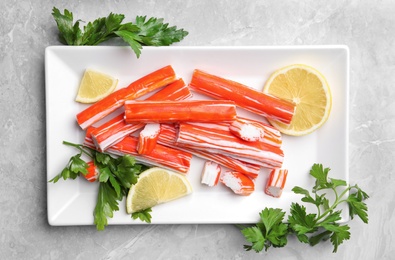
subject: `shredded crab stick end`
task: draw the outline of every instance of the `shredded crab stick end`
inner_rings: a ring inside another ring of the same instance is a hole
[[[229,188],[236,194],[246,196],[250,195],[255,189],[255,185],[254,183],[250,178],[245,175],[241,173],[237,172],[225,171],[220,180],[223,184]]]
[[[284,188],[286,181],[288,173],[288,171],[289,170],[285,169],[276,168],[271,170],[265,189],[265,193],[270,196],[278,198],[280,197]]]
[[[84,110],[77,114],[76,118],[78,123],[82,129],[86,129],[88,126],[92,125],[111,113],[113,112],[124,104],[125,100],[135,99],[144,95],[161,87],[168,85],[176,80],[176,74],[171,66],[166,66],[147,75],[131,83],[128,87],[119,89],[109,95],[103,99],[95,103]]]
[[[137,148],[137,152],[140,154],[150,154],[154,149],[157,143],[158,138],[160,133],[160,124],[155,123],[151,123],[145,125],[144,129],[140,132],[139,136],[139,140]]]
[[[250,124],[260,129],[264,132],[263,137],[260,141],[274,146],[281,147],[282,143],[282,135],[280,131],[271,125],[268,124],[261,121],[248,118],[240,117],[238,117],[237,121],[239,121],[245,124]]]
[[[262,116],[288,124],[291,122],[295,109],[295,104],[289,101],[265,94],[240,83],[209,74],[200,70],[196,69],[193,73],[191,81],[189,85],[193,90],[207,95],[217,99],[231,100],[235,102],[237,106],[245,109]]]
[[[201,183],[210,186],[210,187],[215,186],[218,184],[219,179],[221,172],[221,166],[218,164],[212,161],[206,161],[204,165],[204,170],[203,168],[202,174]]]
[[[125,119],[127,123],[137,122],[154,123],[173,123],[193,121],[198,122],[216,122],[231,121],[235,120],[237,116],[235,103],[231,101],[221,100],[192,100],[170,101],[143,101],[137,100],[135,101],[126,101],[124,106],[125,110]]]
[[[253,142],[261,140],[264,140],[264,130],[254,125],[241,120],[235,120],[230,124],[229,129],[232,133],[233,134],[241,139],[249,142]]]

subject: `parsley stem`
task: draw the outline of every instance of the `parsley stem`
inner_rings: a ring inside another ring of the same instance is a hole
[[[348,192],[353,188],[356,186],[349,186],[348,188],[343,191],[340,195],[340,199],[341,198]]]
[[[77,144],[72,143],[67,141],[63,141],[63,144],[77,148],[82,153],[83,153],[91,158],[93,158],[92,154],[86,151],[84,148],[86,148],[90,150],[90,148],[83,145]]]
[[[338,201],[339,197],[339,196],[336,189],[332,187],[332,189],[335,195],[336,196],[335,201]]]
[[[353,187],[350,186],[342,192],[338,197],[338,195],[335,189],[331,188],[335,191],[336,198],[335,201],[332,205],[332,206],[327,209],[322,215],[318,215],[317,219],[317,222],[327,215],[331,212],[340,204],[344,202],[346,202],[346,200],[341,200],[346,193]]]
[[[318,214],[318,218],[320,218],[321,214],[321,209],[319,205],[316,205],[318,213],[317,216]]]

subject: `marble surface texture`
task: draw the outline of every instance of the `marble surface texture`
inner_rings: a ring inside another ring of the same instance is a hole
[[[395,2],[391,0],[372,1],[346,0],[325,1],[319,0],[303,1],[289,0],[285,1],[265,0],[238,1],[224,0],[177,0],[161,1],[157,0],[59,1],[6,0],[0,2],[0,178],[0,259],[288,259],[394,259],[395,249],[395,180],[394,176],[395,160],[395,15]],[[51,15],[52,6],[73,11],[74,17],[87,21],[106,15],[110,12],[123,13],[130,19],[136,15],[163,17],[168,22],[188,30],[190,34],[179,45],[193,46],[264,45],[315,45],[342,44],[350,47],[350,86],[349,157],[350,181],[363,187],[371,197],[367,202],[369,209],[369,225],[364,224],[358,219],[349,223],[351,228],[351,239],[340,246],[336,254],[332,254],[332,247],[329,243],[311,247],[291,239],[287,247],[257,254],[243,251],[244,238],[234,225],[168,225],[112,226],[100,233],[92,226],[70,227],[50,227],[47,220],[46,183],[46,138],[44,51],[47,46],[59,44],[56,25]]]

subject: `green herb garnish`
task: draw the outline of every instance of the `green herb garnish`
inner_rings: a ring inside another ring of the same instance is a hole
[[[316,179],[314,187],[312,189],[311,193],[307,190],[297,186],[292,189],[294,193],[303,195],[302,202],[313,204],[317,209],[316,213],[307,213],[306,207],[297,203],[292,203],[290,207],[290,212],[287,223],[283,221],[285,215],[284,211],[280,209],[266,208],[260,213],[260,222],[250,227],[244,227],[241,231],[247,241],[253,244],[243,246],[247,250],[255,250],[257,253],[263,250],[267,251],[271,246],[276,247],[284,247],[287,243],[287,236],[294,233],[300,242],[307,243],[313,246],[322,241],[330,240],[333,246],[333,252],[337,252],[338,246],[346,240],[350,239],[350,227],[346,224],[337,223],[341,220],[341,210],[337,210],[337,206],[343,203],[347,203],[349,207],[349,213],[352,220],[357,215],[364,223],[368,223],[368,218],[367,207],[364,202],[369,196],[356,185],[351,186],[345,181],[328,177],[329,168],[325,168],[320,164],[314,164],[310,171],[310,175]],[[326,197],[328,193],[323,193],[323,191],[332,192],[335,197],[332,202]]]
[[[63,44],[72,45],[97,45],[112,38],[120,38],[130,45],[137,57],[140,57],[142,46],[168,46],[176,42],[180,42],[189,33],[183,29],[179,29],[175,26],[170,26],[161,18],[148,18],[145,16],[137,16],[134,23],[130,22],[126,23],[122,23],[125,17],[123,14],[117,14],[111,13],[106,17],[102,17],[87,23],[81,30],[80,25],[81,19],[74,22],[73,13],[65,9],[63,14],[54,6],[52,15],[56,22],[59,32],[59,39]]]

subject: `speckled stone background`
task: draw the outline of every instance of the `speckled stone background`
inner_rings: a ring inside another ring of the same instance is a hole
[[[276,1],[186,0],[168,1],[142,0],[128,1],[124,0],[44,1],[11,0],[0,2],[0,178],[0,259],[265,259],[394,259],[395,249],[395,179],[394,175],[395,159],[395,2],[391,0],[371,1],[320,1]],[[367,202],[369,209],[369,224],[365,225],[359,220],[351,221],[351,239],[340,246],[338,253],[331,253],[332,247],[329,243],[311,247],[291,239],[287,247],[257,254],[243,251],[244,238],[234,225],[174,225],[110,226],[103,232],[97,232],[93,226],[73,227],[52,227],[47,224],[46,179],[44,52],[46,46],[59,45],[56,25],[51,15],[52,6],[73,11],[74,17],[87,21],[106,15],[110,12],[123,13],[130,19],[137,15],[144,15],[162,17],[168,22],[188,30],[190,34],[180,45],[299,45],[344,44],[350,47],[350,181],[363,187],[371,197]]]

